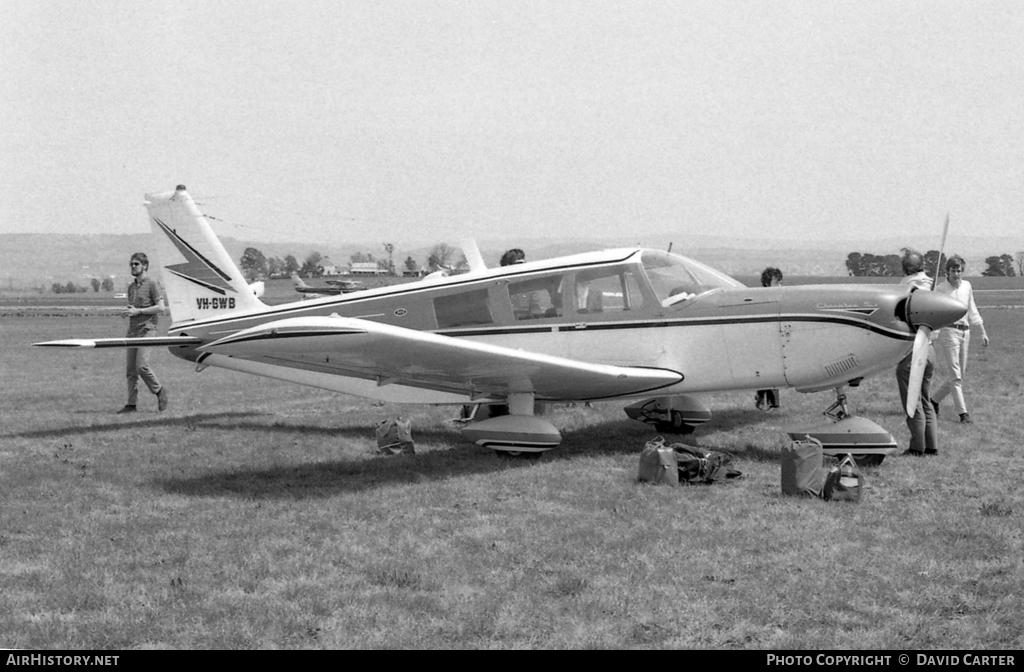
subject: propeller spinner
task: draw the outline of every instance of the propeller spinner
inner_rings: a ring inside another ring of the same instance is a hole
[[[916,328],[908,390],[906,411],[909,417],[914,416],[920,397],[921,386],[925,370],[932,331],[952,324],[961,318],[967,311],[967,306],[948,295],[925,290],[915,290],[909,298],[906,311],[907,321],[910,326]]]

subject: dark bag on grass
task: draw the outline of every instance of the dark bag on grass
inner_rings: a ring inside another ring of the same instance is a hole
[[[677,457],[676,452],[670,447],[665,445],[663,438],[659,436],[645,444],[640,456],[638,475],[638,481],[649,482],[656,485],[668,485],[675,486],[679,484],[679,477]]]
[[[680,443],[670,445],[677,455],[679,478],[680,483],[712,483],[716,481],[738,478],[743,474],[739,471],[731,468],[732,457],[725,453],[714,451],[707,451]]]
[[[391,455],[402,453],[415,454],[414,445],[411,435],[411,420],[400,417],[389,418],[381,422],[376,429],[378,448],[382,454]]]
[[[861,499],[863,479],[861,474],[852,455],[847,454],[838,464],[829,470],[822,492],[823,499],[830,501],[842,501],[859,502]]]
[[[784,495],[822,496],[824,486],[830,470],[823,467],[822,444],[818,440],[808,436],[805,441],[794,441],[782,449],[781,460],[781,488]]]

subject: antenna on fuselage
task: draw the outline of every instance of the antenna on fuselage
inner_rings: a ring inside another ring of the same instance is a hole
[[[672,249],[673,244],[670,240],[670,242],[667,249],[667,253],[671,253],[671,249]]]

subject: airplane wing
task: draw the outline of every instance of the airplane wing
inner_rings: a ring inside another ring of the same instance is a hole
[[[533,392],[538,400],[597,399],[649,392],[680,382],[684,377],[678,372],[665,369],[601,365],[420,331],[353,318],[334,316],[291,318],[254,327],[199,347],[201,351],[284,366],[373,380],[379,385],[398,384],[450,392],[464,393],[474,398],[506,396],[510,391]]]
[[[69,339],[35,343],[34,346],[43,347],[74,348],[126,348],[149,347],[186,346],[201,344],[203,340],[193,337],[180,336],[176,337],[146,337],[87,339]]]

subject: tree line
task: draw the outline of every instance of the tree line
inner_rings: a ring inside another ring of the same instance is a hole
[[[267,257],[256,247],[247,247],[240,260],[240,268],[248,281],[266,277],[286,277],[296,273],[300,276],[314,278],[323,276],[325,272],[325,257],[317,251],[311,252],[300,265],[295,255],[286,255],[283,259],[276,257]],[[358,252],[350,256],[350,263],[373,263],[386,275],[396,275],[400,274],[394,263],[394,244],[384,242],[383,247],[386,256],[378,259],[370,252]],[[438,243],[431,250],[427,260],[427,266],[431,271],[452,267],[452,261],[459,250],[445,243]],[[409,255],[404,262],[402,268],[409,271],[418,271],[418,263]],[[455,267],[467,266],[464,256],[455,263]]]
[[[78,285],[71,281],[64,284],[58,283],[53,283],[51,287],[51,291],[56,294],[69,293],[82,293],[87,292],[91,288],[93,292],[105,291],[106,292],[113,291],[114,287],[114,281],[112,277],[108,277],[101,279],[95,277],[90,279],[90,287]]]
[[[901,255],[896,254],[878,255],[870,253],[850,252],[845,263],[849,276],[868,277],[874,276],[897,277],[902,276]],[[986,267],[980,275],[988,277],[1011,277],[1024,276],[1024,250],[1013,255],[1007,254],[989,256],[985,259]],[[926,274],[934,276],[937,267],[943,272],[947,256],[935,250],[929,250],[924,256]]]

